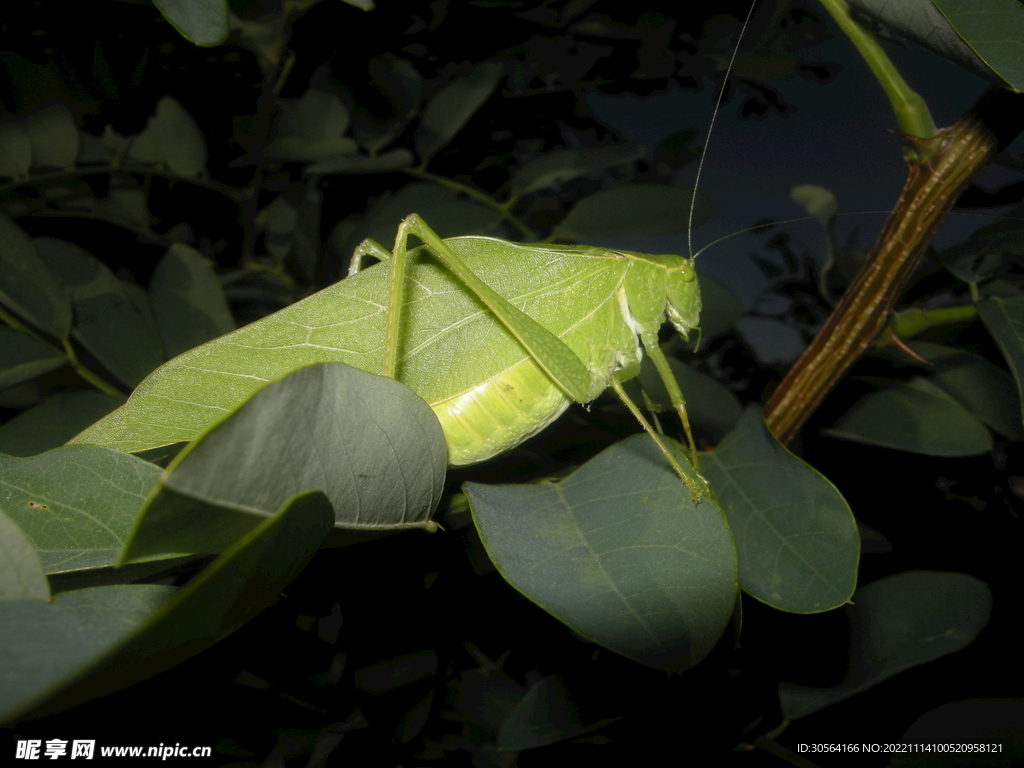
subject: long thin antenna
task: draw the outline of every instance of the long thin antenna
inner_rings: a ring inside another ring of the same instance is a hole
[[[695,258],[692,245],[693,222],[699,184],[703,168],[714,127],[725,93],[729,78],[745,32],[757,4],[757,0],[753,0],[747,14],[732,52],[718,96],[708,128],[707,137],[699,162],[689,209],[687,232],[688,248],[688,253],[691,259]]]

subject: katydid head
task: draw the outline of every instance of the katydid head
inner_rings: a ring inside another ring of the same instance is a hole
[[[697,277],[691,260],[673,254],[659,255],[623,253],[632,261],[625,282],[625,297],[632,320],[638,332],[656,333],[666,316],[684,338],[698,325],[701,303]]]

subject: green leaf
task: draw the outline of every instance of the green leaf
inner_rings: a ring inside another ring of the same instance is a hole
[[[51,605],[32,600],[0,603],[0,722],[12,721],[71,677],[131,635],[177,590],[172,587],[153,585],[117,585],[57,594]]]
[[[630,163],[645,156],[646,148],[639,144],[623,144],[583,148],[557,150],[539,157],[525,164],[516,171],[511,180],[511,196],[515,198],[545,188],[557,186],[575,178],[611,167]]]
[[[910,382],[867,395],[842,416],[834,428],[823,430],[823,434],[842,439],[933,456],[972,456],[992,450],[991,434],[982,423],[936,385],[923,378],[915,377]]]
[[[904,670],[955,652],[969,645],[987,624],[991,612],[992,595],[985,583],[974,577],[954,572],[908,571],[874,581],[856,591],[851,604],[846,609],[850,617],[852,637],[848,678],[842,685],[829,688],[812,688],[784,682],[779,684],[779,695],[784,717],[791,720],[803,717],[854,695]]]
[[[927,50],[987,80],[1003,85],[1005,81],[986,64],[950,23],[940,10],[946,6],[938,0],[902,0],[895,2],[888,0],[850,0],[850,7],[863,12],[875,20],[900,33]],[[1021,38],[1012,36],[1013,23],[1003,15],[1005,4],[995,0],[967,0],[970,8],[983,11],[997,31],[993,39],[1011,41]],[[992,13],[992,8],[1003,9]],[[999,36],[1000,30],[1006,36]]]
[[[47,603],[51,598],[50,587],[38,555],[30,540],[14,521],[0,510],[0,604],[10,601],[35,600]],[[0,681],[4,677],[0,671]]]
[[[14,456],[25,457],[39,454],[62,445],[84,429],[105,416],[122,404],[124,400],[96,391],[65,392],[49,398],[0,426],[0,452]]]
[[[353,119],[353,134],[363,149],[375,156],[402,133],[409,119],[417,113],[423,97],[423,79],[417,69],[408,61],[388,53],[370,59],[367,67],[370,85],[375,95],[380,95],[371,103],[357,104]]]
[[[96,358],[122,381],[134,387],[163,361],[159,339],[151,323],[136,308],[122,284],[104,264],[75,244],[53,238],[44,237],[35,239],[36,249],[56,274],[60,276],[71,297],[75,313],[75,335]]]
[[[853,515],[839,491],[820,473],[787,451],[766,429],[757,407],[750,406],[736,427],[715,450],[701,455],[701,467],[725,511],[736,540],[741,586],[748,594],[780,610],[801,613],[826,611],[846,603],[855,590],[861,542]]]
[[[23,127],[31,142],[34,167],[67,168],[73,167],[79,151],[79,134],[78,129],[68,107],[64,103],[51,105],[34,112],[23,121]]]
[[[933,0],[934,4],[965,43],[995,72],[1017,92],[1024,90],[1024,8],[1014,0]]]
[[[199,46],[216,46],[226,41],[230,31],[227,0],[154,0],[154,3],[168,22],[185,38]]]
[[[32,164],[32,142],[26,130],[20,124],[8,122],[0,126],[0,177],[19,179],[26,177]]]
[[[174,174],[190,177],[205,173],[206,155],[205,137],[196,122],[177,100],[169,96],[165,96],[158,101],[156,109],[157,126],[160,144],[161,159]]]
[[[11,329],[5,326],[0,326],[0,390],[34,378],[67,363],[67,358],[60,352],[25,333]]]
[[[608,722],[588,725],[584,723],[561,678],[556,676],[547,676],[535,682],[524,694],[501,724],[497,736],[498,749],[517,751],[542,747],[579,736]]]
[[[162,340],[165,355],[168,359],[234,329],[235,323],[219,280],[208,262],[196,251],[188,246],[177,243],[172,245],[158,264],[150,281],[150,300],[154,318]]]
[[[1008,364],[1016,382],[1020,400],[1024,405],[1024,297],[1006,299],[989,299],[978,303],[977,308],[980,315],[999,346]]]
[[[456,78],[427,102],[414,137],[416,153],[424,165],[438,152],[446,146],[493,93],[504,73],[502,65],[496,62],[485,61],[475,67],[471,74]]]
[[[934,364],[933,371],[928,380],[935,384],[993,430],[1011,440],[1024,441],[1024,428],[1021,417],[1021,405],[1012,377],[985,358],[967,351],[926,342],[914,342],[909,345],[915,352]]]
[[[827,230],[837,214],[839,207],[838,202],[834,194],[826,188],[817,185],[806,184],[793,187],[790,192],[790,198],[804,209],[808,214],[816,219]]]
[[[610,447],[560,482],[493,486],[471,483],[464,485],[480,535],[494,564],[511,585],[577,632],[637,662],[665,670],[680,671],[694,666],[710,652],[731,618],[736,597],[736,563],[734,545],[724,516],[712,498],[697,504],[647,436],[637,435]]]
[[[61,593],[50,606],[28,601],[0,606],[0,673],[5,684],[0,686],[0,721],[39,717],[96,698],[157,674],[195,655],[244,624],[273,602],[319,548],[331,525],[331,507],[322,494],[312,493],[293,498],[237,542],[181,590],[153,585],[120,585]]]
[[[336,510],[336,525],[342,528],[381,531],[431,527],[429,519],[441,495],[446,471],[446,451],[440,424],[428,406],[408,388],[394,380],[369,374],[339,363],[309,366],[264,387],[226,418],[215,424],[176,458],[144,509],[130,544],[126,548],[124,560],[165,552],[213,553],[228,546],[293,495],[316,489],[324,492]]]
[[[21,228],[6,216],[0,215],[0,303],[12,309],[35,325],[56,338],[66,338],[71,325],[71,304],[68,296],[56,275],[40,257],[28,236]]]
[[[605,190],[586,197],[576,203],[556,229],[556,237],[565,240],[585,240],[598,237],[627,236],[650,236],[674,234],[687,231],[692,191],[668,186],[647,184],[624,186]],[[711,202],[704,196],[698,193],[693,224],[694,228],[707,221],[711,214]]]
[[[98,446],[66,446],[29,458],[16,458],[0,454],[0,511],[7,514],[31,539],[48,574],[99,568],[112,565],[128,537],[139,509],[162,473],[159,467],[130,455]]]

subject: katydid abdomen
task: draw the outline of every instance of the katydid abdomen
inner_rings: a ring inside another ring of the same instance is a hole
[[[303,366],[324,362],[342,362],[373,373],[381,373],[387,315],[388,264],[381,262],[276,313],[173,358],[144,381],[122,407],[75,438],[73,442],[97,444],[132,452],[190,440],[269,381],[274,381]],[[397,376],[432,407],[444,427],[451,465],[472,464],[503,452],[543,429],[563,412],[571,400],[531,358],[505,326],[458,279],[429,255],[411,251],[404,295],[405,307],[399,339]],[[589,400],[604,391],[615,371],[635,367],[640,355],[627,289],[630,270],[665,270],[621,253],[578,247],[520,245],[490,238],[464,237],[445,241],[475,274],[509,302],[557,336],[584,362],[590,375]],[[696,324],[700,300],[693,282],[690,306],[673,317],[681,331]],[[672,268],[692,282],[693,272],[685,259]],[[666,310],[663,297],[658,315]]]

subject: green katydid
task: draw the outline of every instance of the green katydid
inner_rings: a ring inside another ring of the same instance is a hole
[[[700,309],[699,288],[691,260],[672,255],[655,256],[574,245],[523,245],[486,237],[460,237],[443,240],[415,213],[400,224],[393,254],[370,240],[357,247],[348,278],[274,314],[182,354],[155,371],[135,391],[126,404],[76,437],[73,442],[105,445],[127,451],[139,451],[191,439],[263,385],[305,365],[337,361],[402,380],[429,403],[441,421],[448,445],[450,465],[473,464],[512,448],[549,425],[573,402],[588,403],[610,385],[642,423],[697,500],[704,489],[698,475],[683,469],[620,386],[638,373],[642,345],[657,367],[693,447],[682,394],[659,347],[656,335],[666,316],[683,336],[697,325]],[[407,237],[415,235],[426,244],[407,253]],[[375,257],[381,262],[362,270],[364,256]]]

